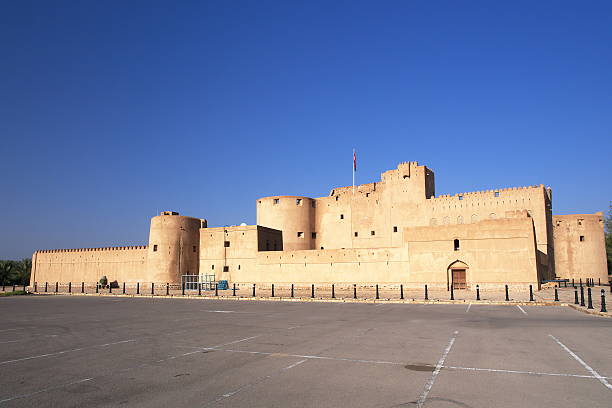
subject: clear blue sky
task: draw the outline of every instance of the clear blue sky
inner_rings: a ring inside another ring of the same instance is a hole
[[[304,2],[282,1],[148,2],[56,1],[4,1],[0,7],[0,134],[1,140],[0,259],[27,257],[36,249],[146,244],[149,218],[165,209],[208,219],[211,226],[255,222],[255,199],[276,193],[323,197],[334,186],[351,185],[352,147],[358,151],[358,183],[371,182],[402,161],[419,161],[436,171],[436,194],[545,183],[553,188],[555,214],[606,211],[612,196],[612,1],[448,1]]]

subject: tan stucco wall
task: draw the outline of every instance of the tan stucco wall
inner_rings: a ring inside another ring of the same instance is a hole
[[[553,224],[555,253],[556,273],[559,278],[582,280],[589,278],[599,279],[603,282],[607,282],[608,278],[607,270],[603,215],[602,213],[590,214],[553,215]],[[579,238],[583,236],[583,242]]]
[[[314,232],[314,212],[313,201],[311,198],[299,196],[273,196],[259,199],[256,203],[257,213],[257,224],[274,229],[283,231],[283,241],[285,250],[313,249],[314,241],[312,238],[312,232]]]
[[[110,282],[141,282],[150,281],[146,266],[147,252],[147,246],[137,246],[133,247],[87,248],[80,249],[46,250],[34,252],[31,279],[31,285],[35,282],[41,283],[46,282],[74,283],[81,282],[91,283],[99,281],[102,276],[106,276]]]

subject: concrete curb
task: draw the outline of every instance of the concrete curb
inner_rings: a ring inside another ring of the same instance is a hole
[[[604,317],[610,318],[612,315],[609,313],[605,313],[595,310],[591,310],[578,306],[574,304],[568,304],[566,305],[573,309],[583,313],[588,314]]]

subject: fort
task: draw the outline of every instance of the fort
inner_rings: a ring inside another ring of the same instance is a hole
[[[535,286],[546,280],[592,278],[608,282],[602,214],[552,215],[552,189],[539,185],[435,196],[434,171],[416,162],[406,162],[382,174],[380,181],[363,185],[335,188],[326,197],[274,196],[256,199],[257,225],[246,225],[208,228],[207,220],[183,216],[171,211],[165,211],[151,219],[148,245],[127,247],[39,250],[34,253],[31,282],[96,282],[104,275],[111,281],[126,282],[179,283],[186,277],[196,277],[197,281],[223,280],[240,285],[253,283],[304,284],[318,283],[375,284],[418,286],[427,284],[433,287],[463,289],[476,285],[494,287],[507,284],[518,287]]]

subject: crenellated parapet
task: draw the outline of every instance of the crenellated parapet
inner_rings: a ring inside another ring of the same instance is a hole
[[[40,250],[35,251],[35,254],[42,253],[58,253],[81,252],[90,252],[111,251],[134,250],[145,250],[149,247],[146,244],[141,246],[129,246],[107,247],[84,248],[66,249]]]

